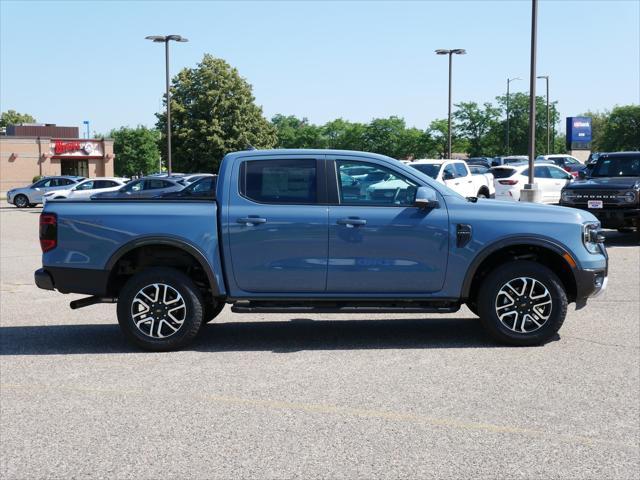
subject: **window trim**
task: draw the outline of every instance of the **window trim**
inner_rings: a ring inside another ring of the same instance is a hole
[[[296,156],[288,158],[288,156],[279,157],[275,156],[273,157],[251,157],[241,160],[238,169],[238,195],[249,202],[260,205],[277,205],[281,206],[304,205],[327,205],[327,192],[325,166],[325,161],[317,157],[308,157],[308,158]],[[315,161],[316,179],[316,202],[264,202],[248,197],[246,193],[246,166],[248,162],[291,161],[298,161],[300,160]]]

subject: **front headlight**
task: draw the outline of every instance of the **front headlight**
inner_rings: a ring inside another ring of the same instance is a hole
[[[588,222],[583,224],[583,243],[588,251],[593,254],[600,253],[600,249],[599,244],[604,242],[605,239],[600,230],[600,222]]]
[[[625,193],[624,192],[623,197],[625,202],[632,203],[635,201],[636,197],[636,196],[635,192],[631,191],[629,191]]]
[[[561,194],[561,198],[563,201],[567,201],[569,202],[574,200],[575,198],[575,194],[573,191],[569,190],[563,190]]]

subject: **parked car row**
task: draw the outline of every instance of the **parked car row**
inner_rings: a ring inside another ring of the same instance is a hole
[[[188,196],[194,194],[201,196],[206,195],[202,192],[212,192],[211,179],[215,178],[214,174],[200,173],[198,174],[176,174],[169,176],[165,174],[155,174],[132,180],[122,177],[107,177],[89,178],[70,176],[55,176],[43,178],[26,187],[14,189],[7,192],[7,202],[19,208],[33,207],[51,200],[87,200],[127,198],[156,198],[168,194],[178,193],[184,190],[183,196]]]

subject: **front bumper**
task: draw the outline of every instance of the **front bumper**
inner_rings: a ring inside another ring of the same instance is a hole
[[[582,309],[586,304],[588,299],[596,297],[602,294],[606,289],[608,282],[607,269],[582,269],[584,270],[579,270],[575,273],[576,287],[576,309]]]

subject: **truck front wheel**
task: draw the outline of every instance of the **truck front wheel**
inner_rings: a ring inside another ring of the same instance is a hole
[[[478,311],[482,324],[492,337],[502,343],[525,346],[544,344],[553,338],[564,322],[567,310],[567,297],[562,283],[552,271],[543,265],[529,261],[514,261],[498,267],[484,280],[478,296]]]
[[[120,292],[117,307],[118,321],[125,336],[132,342],[143,349],[155,351],[168,351],[182,348],[191,342],[198,332],[203,321],[203,302],[201,293],[191,279],[179,270],[162,267],[154,267],[136,274],[127,281]]]

